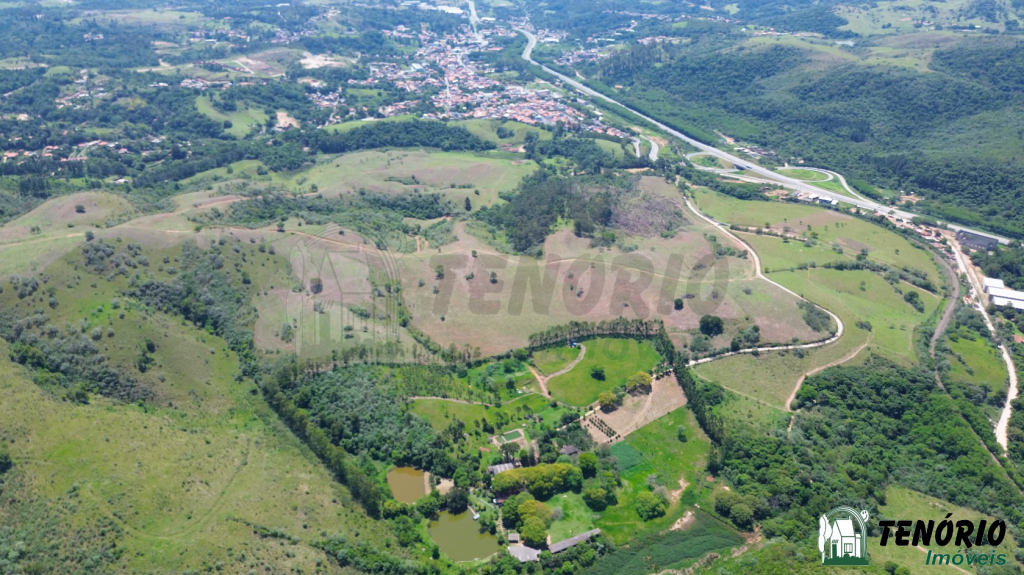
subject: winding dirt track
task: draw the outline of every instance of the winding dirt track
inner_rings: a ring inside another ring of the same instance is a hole
[[[549,380],[564,374],[570,371],[585,357],[586,351],[585,345],[580,344],[580,352],[579,356],[564,368],[550,375],[546,376],[543,375],[532,366],[528,365],[527,366],[530,371],[539,382],[542,392],[545,397],[551,397],[546,385]]]

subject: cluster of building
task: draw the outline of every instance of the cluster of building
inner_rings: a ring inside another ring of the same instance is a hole
[[[456,15],[462,15],[464,12],[462,8],[447,4],[431,4],[417,0],[405,0],[399,5],[409,8],[414,8],[422,10],[434,10]]]
[[[983,288],[989,299],[992,304],[1000,307],[1007,306],[1024,310],[1024,292],[1007,288],[1002,280],[998,279],[985,277],[983,280]]]
[[[180,83],[181,87],[205,90],[209,88],[214,88],[225,89],[233,86],[232,82],[225,80],[208,80],[201,78],[185,78]]]
[[[646,45],[665,43],[674,43],[679,41],[679,38],[674,38],[663,36],[655,36],[651,37],[647,37],[638,39],[637,41],[639,44]]]
[[[560,57],[555,60],[555,63],[564,66],[573,66],[578,64],[598,62],[609,57],[610,53],[604,53],[595,48],[586,49],[564,52]]]

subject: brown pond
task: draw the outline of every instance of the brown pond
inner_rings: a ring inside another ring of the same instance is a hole
[[[396,501],[403,503],[414,503],[426,494],[425,487],[425,472],[411,467],[400,467],[391,470],[387,474],[387,482],[394,496]]]

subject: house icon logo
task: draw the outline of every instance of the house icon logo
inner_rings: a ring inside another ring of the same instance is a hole
[[[868,566],[866,547],[867,530],[865,525],[869,515],[867,510],[858,511],[848,506],[840,506],[819,517],[818,548],[822,555],[822,564],[826,565],[847,566]]]

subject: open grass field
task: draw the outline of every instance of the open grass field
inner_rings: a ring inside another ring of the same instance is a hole
[[[232,124],[230,128],[226,128],[225,132],[239,139],[243,138],[254,128],[262,127],[268,118],[263,110],[256,108],[251,108],[243,103],[237,111],[225,113],[215,109],[212,105],[208,96],[196,96],[196,107],[199,112],[216,121],[223,122],[228,121]]]
[[[646,462],[652,465],[659,479],[671,491],[682,489],[681,482],[691,486],[698,484],[706,468],[706,456],[709,444],[707,439],[689,409],[681,408],[673,411],[639,429],[626,438],[624,442],[638,451]],[[686,442],[679,440],[678,431],[679,427],[685,428]]]
[[[814,206],[777,202],[753,202],[740,200],[708,190],[697,188],[694,195],[700,210],[719,221],[756,228],[768,223],[773,231],[785,234],[787,226],[790,232],[800,234],[816,233],[818,245],[805,255],[799,253],[801,249],[808,250],[802,243],[793,240],[787,245],[774,238],[766,238],[753,246],[760,256],[764,268],[771,270],[793,267],[798,263],[836,261],[843,257],[852,259],[864,249],[868,250],[869,258],[900,268],[906,267],[926,272],[934,283],[938,283],[938,270],[930,253],[916,247],[900,235],[873,224],[839,212]],[[833,243],[843,248],[843,255],[832,249]],[[770,239],[780,244],[775,246],[765,243]],[[743,239],[749,241],[752,236],[746,235]],[[786,250],[797,253],[787,255]]]
[[[738,425],[756,429],[768,434],[775,430],[787,427],[791,417],[790,413],[752,398],[727,390],[724,401],[714,409],[716,414],[720,416],[727,428],[734,428]]]
[[[1008,382],[1008,376],[1006,366],[998,349],[981,337],[971,340],[964,337],[958,337],[956,342],[947,337],[947,344],[952,352],[946,356],[951,368],[950,373],[953,378],[988,387],[993,393],[1006,389]]]
[[[620,461],[631,466],[622,470],[623,486],[618,495],[619,504],[599,513],[595,523],[604,533],[620,544],[640,536],[665,530],[684,514],[688,505],[707,494],[703,493],[710,489],[703,480],[709,443],[688,409],[680,408],[650,423],[628,437],[620,444],[613,446],[613,455],[627,453]],[[665,516],[646,522],[641,520],[634,509],[633,500],[640,493],[650,490],[647,478],[655,474],[657,484],[664,485],[668,492],[670,504]],[[677,430],[680,425],[686,429],[687,442],[680,442]]]
[[[701,377],[719,383],[730,390],[780,408],[786,408],[785,402],[802,375],[822,367],[851,360],[868,350],[904,365],[917,363],[913,343],[914,330],[939,307],[940,299],[918,289],[925,304],[925,313],[918,313],[879,275],[864,271],[842,272],[820,269],[772,273],[771,278],[838,315],[846,326],[846,332],[838,342],[825,347],[805,351],[803,358],[792,352],[768,352],[756,357],[748,355],[730,357],[698,366],[694,369]],[[871,322],[872,330],[868,331],[856,326],[857,321]],[[901,289],[915,289],[905,285]]]
[[[113,223],[137,214],[135,208],[122,196],[101,192],[83,192],[59,197],[45,202],[33,210],[0,228],[0,276],[6,277],[12,273],[22,273],[40,271],[68,251],[82,243],[85,232],[91,230],[102,235],[98,228],[109,222]],[[85,213],[77,213],[76,206],[83,206]]]
[[[578,357],[581,351],[579,348],[571,348],[567,346],[544,349],[533,353],[533,361],[539,371],[545,374],[551,374],[563,369]]]
[[[85,525],[107,517],[124,532],[118,546],[124,550],[121,561],[125,569],[186,571],[215,563],[232,566],[231,571],[243,571],[263,562],[285,569],[300,567],[311,572],[325,556],[310,545],[321,531],[353,533],[357,528],[365,538],[387,537],[387,531],[365,516],[298,440],[282,427],[259,396],[224,377],[206,383],[208,400],[198,407],[187,403],[173,408],[116,404],[96,398],[87,406],[61,401],[34,385],[19,368],[8,363],[6,351],[0,359],[0,435],[9,441],[22,489],[5,495],[54,501],[74,487],[77,495],[71,520]],[[299,544],[280,545],[274,540],[262,540],[240,520],[278,530],[299,538]]]
[[[684,210],[687,223],[671,238],[629,237],[637,249],[627,254],[618,248],[593,248],[587,238],[578,238],[568,229],[558,230],[546,240],[542,261],[528,256],[507,256],[464,230],[466,223],[455,223],[454,234],[458,240],[435,250],[404,254],[396,259],[405,300],[413,316],[413,325],[443,344],[479,345],[483,353],[495,353],[526,345],[530,334],[571,321],[598,321],[618,318],[662,318],[671,339],[681,346],[696,334],[700,316],[711,313],[724,319],[726,332],[713,343],[718,346],[727,345],[736,332],[756,323],[760,326],[762,341],[789,342],[795,337],[805,342],[816,338],[799,317],[795,298],[763,280],[755,279],[752,260],[734,256],[715,257],[712,253],[712,239],[739,252],[744,246],[724,237],[714,228]],[[647,194],[678,198],[676,188],[657,178],[644,178],[641,183]],[[673,310],[673,298],[692,294],[681,310]],[[435,269],[441,265],[445,276],[437,280]],[[496,275],[495,284],[486,280],[492,270]],[[469,255],[476,249],[478,258]],[[465,279],[472,272],[474,280]]]
[[[281,180],[287,185],[317,185],[321,193],[328,197],[361,189],[386,193],[412,192],[415,188],[425,193],[439,192],[449,196],[460,208],[468,197],[475,209],[498,202],[498,193],[515,189],[521,179],[535,170],[537,166],[529,164],[514,164],[513,161],[489,156],[454,152],[431,152],[419,150],[396,150],[359,152],[339,156],[310,168],[289,174]],[[409,185],[396,180],[415,178],[420,183]],[[452,184],[471,188],[452,188]],[[295,183],[300,178],[304,178],[303,184]]]
[[[4,494],[55,502],[66,493],[75,492],[72,523],[88,524],[105,517],[120,528],[124,569],[193,571],[217,563],[244,572],[264,562],[281,570],[300,569],[313,572],[325,556],[310,545],[324,531],[369,537],[376,542],[388,536],[385,528],[366,517],[298,439],[281,426],[252,383],[234,381],[239,362],[223,340],[162,314],[153,314],[118,297],[129,281],[120,275],[108,280],[82,268],[80,252],[74,250],[44,270],[57,305],[48,307],[39,296],[18,299],[11,289],[0,295],[0,305],[21,317],[43,307],[54,326],[75,325],[102,333],[96,344],[112,365],[132,375],[154,394],[148,404],[122,404],[94,396],[87,406],[62,400],[60,389],[39,388],[20,367],[10,364],[5,343],[0,358],[0,438],[9,442],[17,465],[19,492]],[[155,277],[168,280],[170,273],[160,263],[164,254],[173,262],[181,247],[174,244],[143,248]],[[297,544],[282,544],[253,535],[254,525],[279,530],[296,538]],[[153,364],[146,372],[139,371],[136,362],[145,338],[154,341]],[[241,262],[257,282],[266,269],[257,261]]]
[[[585,504],[581,495],[572,492],[555,495],[546,502],[552,509],[558,508],[562,510],[563,518],[554,522],[547,530],[552,542],[557,542],[590,530],[595,528],[593,513]]]
[[[549,381],[547,385],[550,393],[555,399],[579,406],[586,406],[596,401],[599,393],[624,385],[627,378],[639,372],[648,372],[655,367],[660,358],[649,342],[626,339],[601,338],[586,342],[587,352],[583,360],[570,371]],[[603,380],[594,378],[591,371],[599,367],[603,368],[605,375]]]
[[[994,518],[900,486],[891,486],[886,491],[886,503],[878,509],[887,518],[933,521],[937,524],[945,518],[947,513],[953,513],[949,520],[954,522],[965,519],[974,521],[976,526],[980,520],[985,519],[990,525]],[[935,544],[934,539],[929,547],[897,546],[890,543],[884,547],[877,545],[869,546],[872,564],[881,564],[889,560],[911,569],[911,573],[921,572],[951,575],[962,575],[965,571],[954,566],[930,565],[926,568],[922,567],[929,549],[936,553],[955,553],[957,549],[943,548]],[[996,553],[1005,554],[1008,564],[1012,559],[1016,547],[1012,537],[1006,537],[1003,543],[996,549]],[[971,553],[990,553],[992,548],[986,544],[985,548],[972,548]]]
[[[498,144],[511,144],[515,145],[522,144],[528,134],[532,133],[537,135],[540,140],[550,140],[553,136],[551,132],[520,122],[477,119],[454,122],[450,125],[461,126],[482,139]],[[499,138],[497,134],[498,127],[502,127],[513,132],[513,136],[508,138]]]
[[[779,168],[778,171],[782,174],[794,178],[810,182],[822,182],[828,180],[829,176],[820,172],[799,168]]]
[[[524,416],[544,412],[549,406],[549,401],[539,394],[531,394],[515,400],[503,403],[501,407],[497,407],[475,404],[469,404],[440,399],[416,399],[411,404],[411,411],[427,420],[435,430],[442,431],[454,420],[461,420],[467,424],[467,429],[476,421],[485,418],[493,424],[497,422],[499,412],[513,420],[504,427],[495,429],[497,433],[520,428]]]

